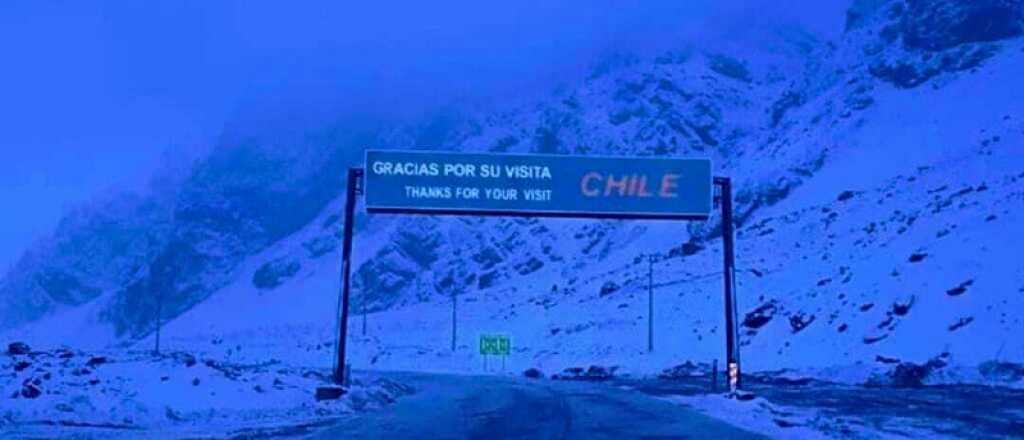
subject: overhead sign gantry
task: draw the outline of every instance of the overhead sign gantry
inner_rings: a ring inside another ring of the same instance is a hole
[[[501,154],[430,151],[367,150],[364,168],[349,169],[343,242],[342,287],[339,309],[337,354],[335,362],[335,380],[342,384],[345,364],[351,264],[352,230],[356,195],[364,193],[368,213],[635,219],[707,220],[712,212],[717,185],[719,205],[722,209],[725,279],[726,350],[730,382],[734,388],[739,385],[739,357],[736,343],[731,185],[728,178],[712,176],[712,163],[706,159],[651,158],[522,154]]]

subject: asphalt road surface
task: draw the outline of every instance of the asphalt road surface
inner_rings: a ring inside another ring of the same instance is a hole
[[[642,393],[626,390],[613,385],[492,376],[466,376],[413,373],[382,373],[381,375],[414,387],[417,393],[402,398],[392,406],[344,420],[309,437],[313,439],[628,439],[757,439],[766,438],[697,413],[691,409],[667,402]]]

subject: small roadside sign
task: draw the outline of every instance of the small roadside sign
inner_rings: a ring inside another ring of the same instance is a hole
[[[511,346],[510,337],[506,335],[484,334],[480,335],[479,346],[480,354],[486,356],[486,355],[505,356],[510,355]]]

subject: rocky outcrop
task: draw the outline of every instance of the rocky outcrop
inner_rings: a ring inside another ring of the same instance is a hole
[[[268,262],[263,265],[254,273],[252,281],[253,285],[257,288],[267,290],[275,288],[280,285],[286,280],[294,276],[301,268],[301,264],[299,261],[285,258],[281,258]]]
[[[877,40],[864,49],[867,55],[875,58],[869,69],[872,75],[902,88],[914,88],[941,74],[970,70],[978,67],[999,50],[995,42],[1021,36],[1024,31],[1024,6],[1020,0],[908,0],[888,2],[885,6],[873,5],[883,11],[874,18],[875,27],[868,27],[877,31]],[[860,21],[869,20],[861,16]]]
[[[1024,3],[1020,0],[908,0],[906,10],[902,17],[900,24],[903,42],[908,48],[932,51],[940,51],[968,43],[990,42],[1020,36],[1024,30]]]

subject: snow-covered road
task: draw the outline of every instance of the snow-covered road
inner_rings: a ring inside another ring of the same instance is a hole
[[[606,384],[557,381],[495,376],[440,375],[419,373],[382,373],[386,378],[414,386],[418,392],[401,399],[393,406],[347,419],[308,438],[315,439],[384,438],[479,439],[603,439],[640,438],[708,438],[751,439],[762,437],[700,414],[688,408]]]

